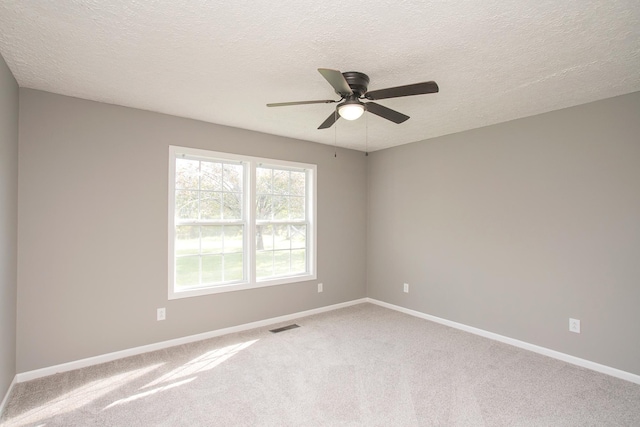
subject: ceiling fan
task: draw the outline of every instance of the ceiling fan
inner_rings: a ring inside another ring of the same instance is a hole
[[[399,124],[409,119],[408,116],[374,102],[364,103],[360,100],[365,99],[369,101],[392,98],[433,93],[439,92],[439,88],[436,82],[432,81],[376,90],[368,91],[369,78],[366,74],[358,72],[341,72],[333,69],[319,68],[320,74],[329,82],[341,99],[337,100],[320,100],[278,103],[269,103],[266,107],[274,107],[323,103],[339,103],[336,109],[317,129],[324,129],[329,128],[341,117],[347,120],[356,120],[363,114],[365,110],[395,123]]]

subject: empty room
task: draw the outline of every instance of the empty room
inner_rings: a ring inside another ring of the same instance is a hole
[[[438,2],[377,0],[370,2],[253,2],[0,0],[0,424],[8,426],[455,426],[639,426],[640,417],[640,3],[631,0]]]

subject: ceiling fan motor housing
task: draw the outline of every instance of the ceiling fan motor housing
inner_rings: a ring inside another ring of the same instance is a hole
[[[364,73],[349,71],[351,72],[344,72],[342,73],[349,86],[357,97],[358,98],[362,97],[366,93],[368,89],[368,85],[370,81],[369,77]]]

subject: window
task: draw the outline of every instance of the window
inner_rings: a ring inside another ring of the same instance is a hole
[[[260,280],[281,276],[304,273],[306,269],[306,240],[308,225],[305,206],[306,196],[306,170],[294,170],[278,167],[259,165],[256,170],[256,278]]]
[[[316,166],[312,165],[170,146],[169,181],[169,299],[311,280],[315,279],[316,247],[315,230],[315,182]]]

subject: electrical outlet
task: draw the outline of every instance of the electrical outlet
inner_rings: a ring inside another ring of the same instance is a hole
[[[158,308],[157,311],[157,321],[165,320],[166,318],[166,309],[164,308]]]
[[[324,292],[323,291],[323,283],[318,283],[317,288],[318,286],[318,293]]]
[[[572,332],[576,333],[580,333],[580,320],[578,319],[569,318],[569,331]]]
[[[403,291],[406,293],[410,292],[409,291],[409,285],[408,283],[404,283]]]

